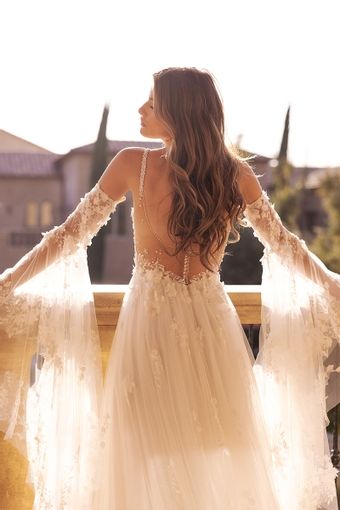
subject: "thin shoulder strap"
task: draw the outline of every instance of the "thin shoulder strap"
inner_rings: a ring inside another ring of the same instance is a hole
[[[143,152],[142,160],[141,165],[140,173],[139,190],[139,199],[142,199],[144,192],[144,184],[146,171],[147,157],[150,149],[148,148],[146,148]]]
[[[150,230],[154,237],[159,241],[164,249],[164,246],[162,241],[154,231],[151,225],[146,206],[144,199],[144,185],[146,172],[147,158],[150,149],[146,148],[143,153],[140,172],[139,193],[139,205],[143,207],[145,216]],[[183,279],[186,285],[189,283],[189,256],[186,252],[184,260],[183,273]]]

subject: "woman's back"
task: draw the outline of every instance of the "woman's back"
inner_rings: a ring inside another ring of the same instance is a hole
[[[170,177],[170,169],[162,149],[152,150],[146,149],[140,151],[140,168],[138,177],[133,187],[133,198],[134,206],[132,213],[134,228],[134,236],[136,263],[142,264],[163,266],[164,270],[177,279],[182,279],[184,283],[190,283],[191,279],[196,279],[208,271],[200,260],[198,244],[192,244],[192,252],[186,255],[182,250],[177,255],[173,255],[175,251],[175,242],[168,234],[168,222],[173,196],[173,187]],[[222,261],[225,248],[224,244],[215,256],[216,262],[213,270],[217,272]]]

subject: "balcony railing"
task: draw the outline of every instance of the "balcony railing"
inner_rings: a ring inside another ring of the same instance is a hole
[[[25,482],[27,465],[24,458],[6,442],[1,439],[0,444],[0,506],[1,510],[31,510],[33,502],[33,495],[31,489]],[[127,285],[93,285],[94,299],[102,352],[103,370],[105,373],[109,354],[123,299]],[[227,286],[228,293],[237,311],[255,356],[258,351],[258,335],[261,318],[261,299],[259,286],[245,286]],[[336,432],[338,428],[338,420],[340,420],[340,410],[338,405],[338,412],[333,414],[333,420],[330,427],[334,430],[332,441],[332,459],[335,466],[340,468],[340,457],[338,447],[338,436]]]

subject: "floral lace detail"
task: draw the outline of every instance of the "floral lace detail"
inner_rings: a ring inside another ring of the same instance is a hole
[[[254,370],[264,402],[264,412],[268,427],[268,438],[276,470],[279,491],[288,486],[296,508],[306,509],[324,507],[334,499],[335,494],[334,481],[337,471],[332,465],[321,431],[326,427],[328,420],[326,412],[326,395],[335,406],[340,396],[335,395],[337,386],[335,382],[340,362],[336,349],[340,339],[340,276],[328,270],[318,258],[309,250],[304,241],[286,229],[264,191],[261,196],[245,208],[245,216],[255,235],[265,247],[262,263],[263,267],[262,288],[262,345]],[[301,473],[294,458],[300,450],[306,470]],[[327,389],[327,380],[333,375],[333,386]],[[302,430],[302,424],[309,422],[310,426]],[[282,493],[283,501],[286,495]]]
[[[255,202],[248,204],[245,210],[245,217],[249,224],[254,230],[254,234],[267,249],[280,256],[283,263],[294,263],[294,258],[296,253],[307,249],[305,242],[289,231],[284,227],[278,214],[275,210],[274,205],[270,203],[268,196],[264,191]]]
[[[83,247],[90,246],[92,239],[101,227],[107,224],[111,214],[115,212],[116,206],[127,199],[124,195],[118,200],[114,201],[105,193],[97,183],[81,200],[76,209],[72,212],[64,223],[43,234],[45,242],[51,241],[56,244],[59,248],[63,248],[68,253],[73,253],[79,247]]]
[[[174,317],[171,326],[171,328],[173,331],[177,340],[179,346],[183,352],[184,353],[185,352],[189,357],[191,354],[189,342],[189,336],[186,330],[182,329],[180,325]]]
[[[305,487],[305,491],[301,497],[299,509],[300,508],[308,510],[311,508],[321,508],[319,504],[328,505],[334,502],[334,482],[339,472],[332,464],[328,456],[324,456],[324,465],[319,465],[315,467],[316,476],[313,481],[311,480],[309,486]]]
[[[201,423],[199,419],[198,414],[196,409],[192,409],[192,417],[194,424],[195,429],[199,437],[201,437],[203,430]]]
[[[124,378],[124,388],[126,400],[128,404],[130,404],[130,400],[134,393],[136,389],[136,384],[132,378],[129,375]]]
[[[202,326],[196,325],[195,330],[195,335],[196,347],[198,347],[200,351],[203,351],[204,349],[204,338]]]
[[[157,255],[152,259],[150,259],[149,251],[146,248],[141,251],[135,253],[135,262],[134,260],[135,267],[145,273],[148,271],[152,271],[156,281],[161,279],[168,278],[176,282],[181,283],[185,285],[190,285],[195,282],[200,281],[207,280],[215,278],[219,276],[219,272],[216,271],[212,272],[208,270],[204,270],[190,277],[190,282],[188,283],[182,276],[175,273],[171,271],[166,269],[164,265],[160,262]]]
[[[322,356],[326,357],[332,347],[338,340],[335,333],[340,331],[340,276],[328,270],[308,249],[305,242],[289,231],[284,227],[279,216],[270,202],[266,193],[262,192],[261,196],[253,203],[246,206],[245,217],[254,230],[254,234],[264,245],[266,249],[262,260],[267,260],[274,255],[279,259],[280,263],[291,271],[297,270],[299,274],[305,277],[312,283],[316,285],[312,295],[309,299],[310,313],[304,316],[306,330],[309,336],[315,337],[315,341],[321,348]],[[296,280],[292,277],[287,283],[292,286],[291,295],[296,297]],[[268,321],[263,320],[263,325],[268,328]],[[339,365],[333,368],[333,372],[340,367],[340,359]]]
[[[303,275],[320,285],[336,300],[339,306],[340,300],[340,277],[320,264],[308,249],[304,241],[284,227],[280,218],[274,207],[270,202],[267,194],[263,191],[259,198],[251,204],[248,204],[245,210],[245,217],[249,226],[254,229],[254,234],[266,248],[266,255],[273,254],[279,258],[281,264],[293,268]]]
[[[219,403],[216,397],[212,396],[210,399],[210,402],[212,414],[215,423],[217,436],[216,438],[216,442],[220,448],[222,448],[226,446],[226,440],[224,436],[224,430],[221,423],[220,416],[220,412]]]
[[[282,468],[286,465],[288,453],[288,447],[287,442],[286,433],[284,429],[280,423],[276,425],[275,434],[277,441],[275,444],[271,445],[271,450],[276,467]]]
[[[308,312],[304,314],[304,325],[306,329],[306,336],[319,349],[322,359],[326,359],[329,354],[339,341],[340,321],[340,276],[328,270],[308,249],[305,243],[285,228],[264,191],[261,196],[252,204],[247,206],[245,216],[254,230],[254,233],[264,245],[266,249],[263,258],[264,264],[271,264],[270,257],[276,256],[282,265],[286,267],[292,274],[296,269],[300,275],[307,277],[306,283],[316,284],[312,292],[309,292],[309,298],[305,298],[305,307]],[[333,364],[325,365],[325,382],[327,383],[332,373],[340,372],[340,358],[333,355]],[[270,364],[274,367],[278,359],[281,346],[273,344],[267,351],[267,363],[270,355],[274,361]],[[262,328],[267,337],[270,333],[268,310],[264,309],[262,319]],[[286,285],[291,285],[291,295],[293,299],[297,299],[296,278],[288,278]],[[281,354],[283,363],[285,354]],[[284,374],[280,375],[283,383]],[[276,373],[278,378],[278,369]]]
[[[168,477],[169,475],[170,484],[177,499],[178,498],[178,503],[183,503],[181,497],[180,499],[181,493],[181,491],[177,480],[177,476],[176,467],[174,461],[170,458],[168,462]],[[180,508],[184,510],[185,510],[184,507],[178,507]]]
[[[0,304],[4,302],[8,296],[11,290],[12,286],[11,275],[11,271],[8,269],[1,275],[0,280]]]
[[[160,353],[158,349],[153,348],[150,352],[150,357],[152,369],[152,371],[155,383],[157,390],[160,390],[162,386],[162,379],[164,372],[164,368],[162,360]]]
[[[125,197],[114,202],[97,184],[80,202],[64,223],[43,234],[42,240],[13,267],[3,273],[0,279],[0,328],[1,340],[8,342],[9,352],[16,354],[6,359],[6,369],[0,373],[0,421],[7,438],[28,458],[30,467],[29,477],[34,487],[36,508],[64,509],[76,506],[85,510],[92,508],[92,493],[101,440],[98,429],[98,411],[101,388],[102,370],[99,339],[85,249],[102,225],[106,224],[116,207]]]
[[[321,346],[321,350],[323,357],[327,356],[332,346],[338,341],[336,332],[340,330],[340,308],[338,300],[333,298],[329,299],[328,295],[324,293],[311,301],[311,311],[312,309],[314,323],[318,324],[317,331],[314,327],[314,334],[317,335],[319,342]],[[336,370],[340,371],[340,358],[339,363],[336,367],[333,367],[334,371]]]
[[[207,302],[216,300],[216,293],[223,285],[220,280],[219,273],[204,271],[192,277],[189,284],[182,277],[166,269],[157,259],[152,261],[143,254],[145,253],[135,253],[135,264],[132,278],[129,283],[130,289],[137,290],[131,299],[136,299],[138,295],[142,301],[148,313],[152,316],[160,313],[169,301],[178,299],[179,293],[184,303],[190,306],[193,298],[196,292],[204,292]]]

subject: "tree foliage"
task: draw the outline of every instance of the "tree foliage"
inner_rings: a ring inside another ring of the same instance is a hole
[[[312,250],[326,265],[331,270],[340,273],[340,175],[332,175],[327,172],[318,191],[322,201],[323,206],[327,214],[328,220],[327,227],[323,229],[319,228],[316,231],[316,236],[311,245]]]
[[[262,268],[261,266],[260,259],[263,254],[263,246],[254,236],[251,228],[245,228],[241,227],[240,234],[240,240],[236,243],[228,244],[226,252],[221,267],[221,278],[226,284],[235,285],[247,284],[250,285],[256,285],[261,283]]]
[[[275,204],[275,208],[286,227],[293,230],[297,230],[297,220],[299,201],[299,187],[292,186],[293,165],[288,160],[288,146],[289,138],[290,116],[290,106],[289,106],[286,113],[284,126],[279,153],[277,159],[278,163],[273,172],[273,189],[271,193],[271,201]]]
[[[271,201],[274,203],[276,211],[277,211],[282,221],[288,229],[295,231],[297,230],[297,219],[299,207],[299,195],[300,189],[296,187],[292,187],[287,180],[287,183],[279,186],[275,186],[274,190],[271,194]]]

